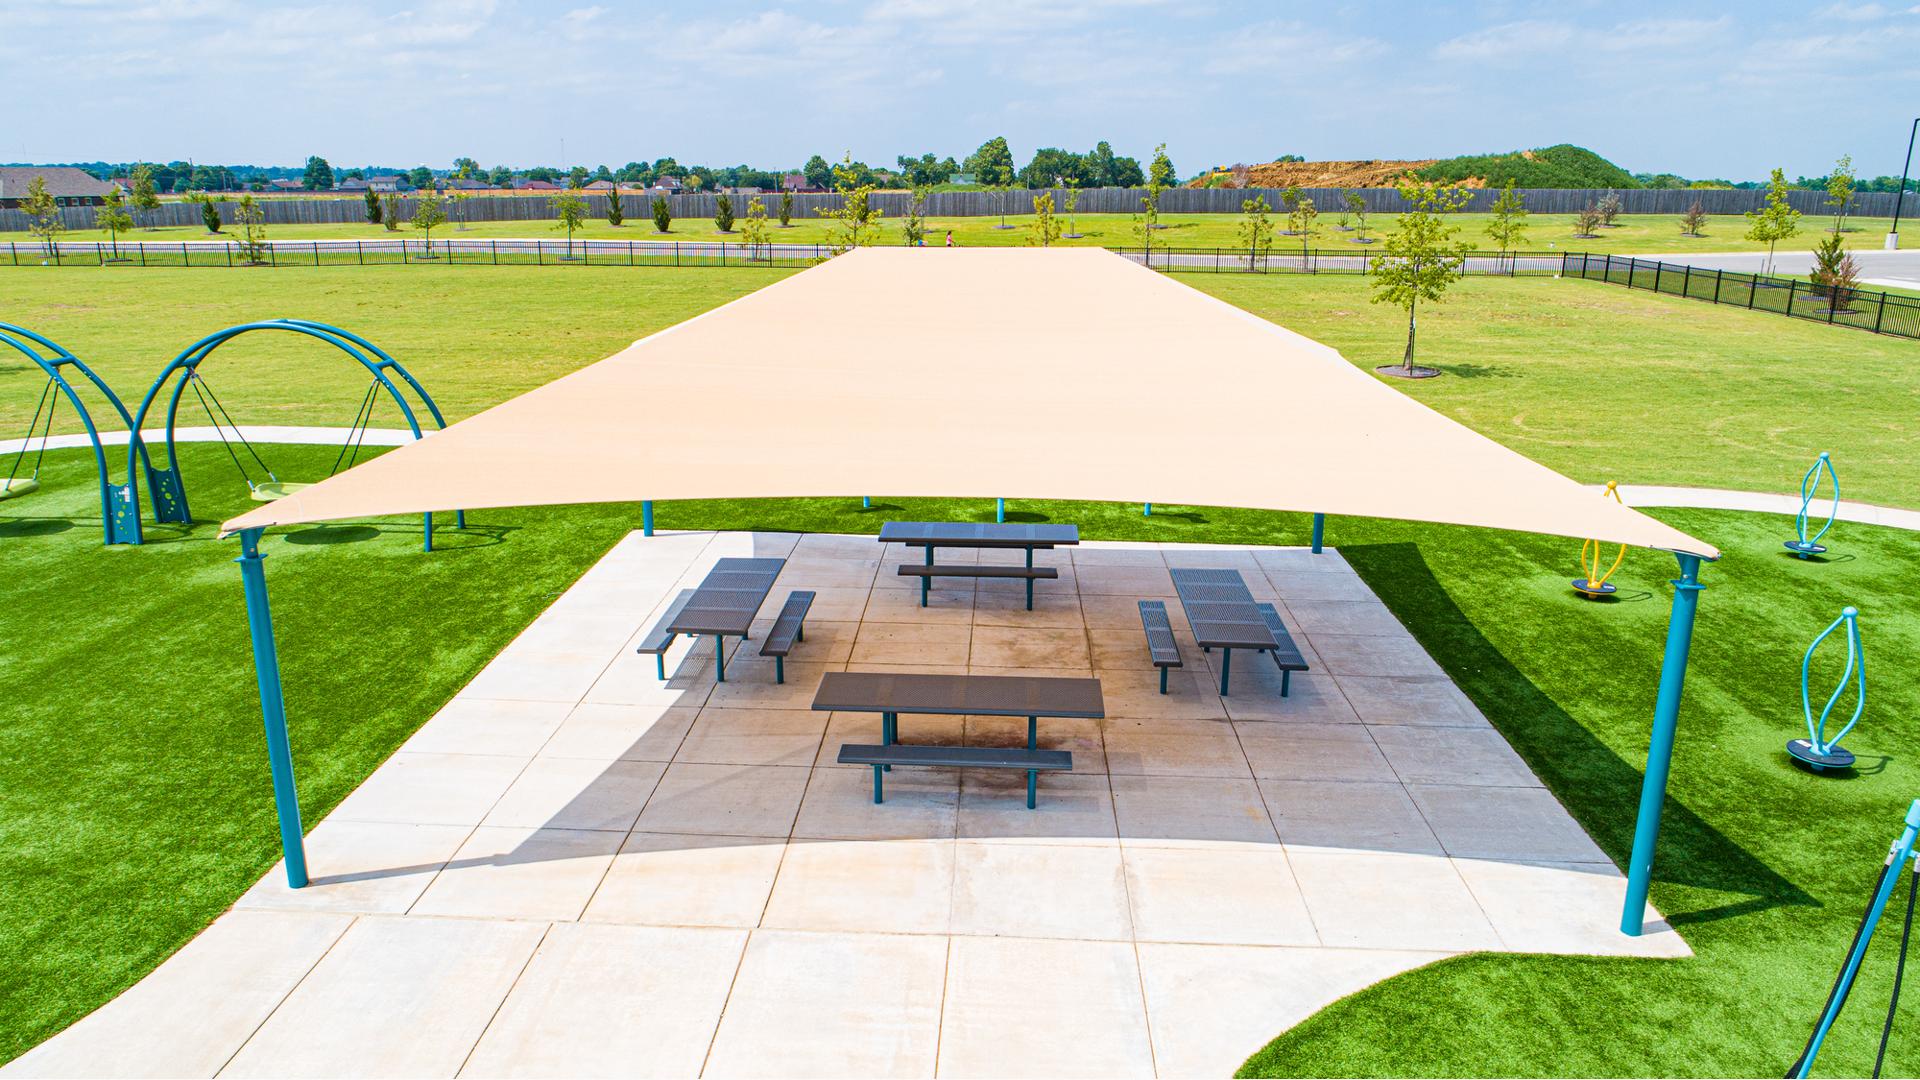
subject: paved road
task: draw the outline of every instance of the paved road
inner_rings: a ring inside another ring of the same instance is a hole
[[[1920,289],[1920,249],[1895,251],[1856,249],[1851,252],[1862,267],[1862,283],[1889,288]],[[1633,256],[1641,259],[1661,261],[1670,264],[1753,273],[1760,272],[1766,257],[1763,252],[1686,254],[1662,253]],[[1774,271],[1781,275],[1804,276],[1813,268],[1812,252],[1780,252],[1774,258]]]

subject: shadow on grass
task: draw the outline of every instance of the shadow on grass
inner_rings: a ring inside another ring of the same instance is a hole
[[[76,527],[76,523],[68,519],[51,517],[41,518],[24,517],[0,520],[0,537],[17,538],[27,538],[57,535],[71,530]]]
[[[1439,364],[1432,365],[1442,372],[1462,379],[1509,378],[1516,378],[1520,375],[1518,371],[1508,366],[1471,363]]]
[[[370,525],[320,525],[290,533],[285,536],[286,543],[306,546],[321,545],[326,546],[360,542],[377,538],[381,531]]]
[[[1625,866],[1632,844],[1635,815],[1621,810],[1637,804],[1644,771],[1638,765],[1624,760],[1515,667],[1480,631],[1437,579],[1415,543],[1343,545],[1340,553],[1497,728],[1617,865]],[[1664,912],[1670,925],[1681,926],[1732,918],[1781,906],[1818,904],[1811,896],[1670,796],[1665,804],[1655,876],[1662,881],[1751,898],[1726,905],[1683,913]]]

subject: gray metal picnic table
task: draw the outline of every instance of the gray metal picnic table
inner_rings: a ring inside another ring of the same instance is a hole
[[[1037,722],[1040,717],[1100,719],[1106,715],[1099,679],[1015,676],[955,675],[912,673],[830,672],[823,676],[811,708],[816,711],[878,712],[882,720],[882,747],[843,747],[842,760],[851,760],[846,751],[866,751],[857,762],[874,767],[875,802],[880,801],[881,775],[893,763],[1019,769],[1027,771],[1027,806],[1034,807],[1037,770],[1071,770],[1071,752],[1038,750]],[[901,714],[1024,716],[1029,719],[1025,751],[975,747],[898,747],[898,722]],[[885,752],[889,747],[901,751],[896,757]]]
[[[1223,696],[1228,693],[1232,649],[1237,648],[1273,652],[1280,646],[1238,570],[1218,568],[1172,568],[1169,573],[1197,643],[1207,649],[1220,648],[1222,652],[1220,691]]]
[[[1037,523],[913,522],[885,522],[878,537],[879,542],[925,548],[925,566],[901,566],[900,575],[921,577],[921,606],[927,606],[933,576],[1017,577],[1025,580],[1027,610],[1033,608],[1033,582],[1038,577],[1058,577],[1057,568],[1033,566],[1034,551],[1080,543],[1078,526],[1071,524]],[[935,550],[941,547],[979,549],[1025,549],[1025,568],[1003,567],[989,564],[976,566],[938,566],[935,561]]]
[[[678,612],[664,624],[663,629],[671,634],[710,635],[715,639],[717,681],[724,681],[724,637],[729,635],[749,638],[753,621],[785,563],[782,558],[750,558],[731,557],[720,559]]]

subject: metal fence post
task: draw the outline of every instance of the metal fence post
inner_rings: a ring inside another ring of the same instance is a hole
[[[1755,306],[1757,296],[1759,279],[1757,275],[1751,275],[1749,282],[1749,302],[1747,306],[1747,310],[1753,310]]]
[[[1712,299],[1715,304],[1721,303],[1721,288],[1724,276],[1724,269],[1716,269],[1716,273],[1713,297]]]
[[[1691,264],[1684,264],[1683,271],[1683,282],[1681,295],[1690,298],[1690,280]]]
[[[1879,295],[1878,307],[1874,327],[1874,333],[1880,333],[1883,322],[1886,303],[1889,294],[1882,291]]]
[[[144,242],[137,245],[140,257],[140,263],[143,268],[147,265],[146,261],[145,246]]]
[[[490,248],[492,261],[493,265],[498,265],[498,261],[497,240],[490,240]]]
[[[311,246],[314,259],[314,265],[317,267],[321,265],[319,246],[319,241],[316,240],[311,243]]]
[[[1662,272],[1665,264],[1656,260],[1655,265],[1655,280],[1653,290],[1658,294],[1661,290]]]

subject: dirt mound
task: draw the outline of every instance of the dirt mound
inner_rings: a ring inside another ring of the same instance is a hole
[[[1237,167],[1219,173],[1225,180],[1240,179],[1244,173],[1244,183],[1233,186],[1280,188],[1295,186],[1306,188],[1374,188],[1395,186],[1411,172],[1434,164],[1437,159],[1398,160],[1279,162]],[[1205,176],[1190,183],[1190,187],[1218,186],[1220,182]],[[1484,186],[1480,182],[1470,180],[1461,186]]]

